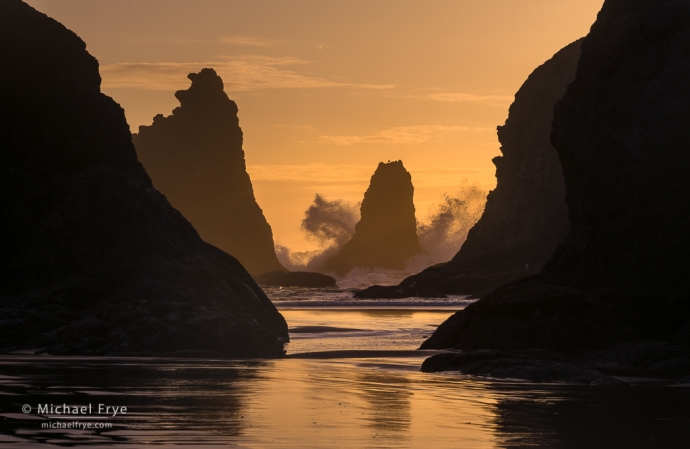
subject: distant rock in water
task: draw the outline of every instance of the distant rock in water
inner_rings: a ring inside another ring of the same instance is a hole
[[[170,116],[156,115],[151,126],[141,126],[133,138],[139,159],[151,177],[154,185],[196,228],[203,239],[236,257],[253,276],[271,271],[284,270],[275,253],[272,230],[255,199],[242,148],[243,136],[239,123],[237,106],[224,92],[223,82],[213,69],[207,68],[187,76],[192,82],[190,89],[177,91],[175,96],[181,103]]]
[[[0,56],[4,68],[0,72],[0,111],[3,119],[0,123],[0,302],[2,310],[0,350],[36,349],[53,354],[215,356],[281,356],[288,336],[285,320],[236,259],[201,240],[191,224],[155,189],[137,158],[122,108],[101,92],[98,62],[86,50],[85,42],[59,23],[18,0],[0,1]]]
[[[574,80],[581,49],[582,39],[565,47],[532,73],[517,93],[505,125],[498,127],[498,135],[503,155],[495,158],[497,186],[488,196],[485,209],[481,218],[470,231],[465,242],[451,262],[433,267],[406,279],[397,287],[370,289],[358,293],[357,297],[375,297],[442,296],[446,294],[464,294],[477,295],[524,276],[538,273],[567,235],[569,226],[562,169],[556,150],[550,141],[554,106],[564,95],[568,85]]]
[[[336,280],[330,276],[314,272],[305,272],[301,271],[293,272],[276,271],[263,274],[255,277],[256,281],[261,285],[270,286],[293,287],[320,288],[336,286]]]
[[[361,207],[361,220],[356,224],[354,235],[342,248],[339,254],[327,261],[325,270],[341,274],[345,274],[355,268],[372,268],[403,269],[410,258],[421,251],[417,235],[416,226],[415,210],[413,202],[414,190],[409,172],[404,167],[401,160],[387,163],[380,163],[371,179],[369,187],[364,196]]]
[[[425,344],[424,348],[479,348],[507,350],[535,347],[560,350],[601,348],[622,342],[654,340],[690,345],[690,175],[690,3],[685,0],[607,0],[583,46],[576,78],[556,108],[552,138],[563,167],[571,229],[565,241],[539,275],[504,286],[445,321]]]

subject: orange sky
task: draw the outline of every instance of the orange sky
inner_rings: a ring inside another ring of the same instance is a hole
[[[494,127],[504,122],[514,93],[534,69],[567,44],[586,34],[604,0],[483,0],[411,1],[407,0],[325,1],[126,0],[110,1],[76,0],[27,0],[29,4],[56,19],[80,35],[100,63],[104,91],[124,107],[133,132],[159,112],[168,115],[177,104],[173,91],[188,88],[187,73],[213,66],[225,81],[226,92],[238,105],[247,163],[258,201],[272,227],[276,242],[300,251],[314,247],[299,231],[300,220],[317,192],[328,198],[360,201],[378,161],[402,159],[413,178],[418,219],[423,219],[442,193],[456,191],[464,179],[490,190],[495,184],[492,158],[500,153]]]

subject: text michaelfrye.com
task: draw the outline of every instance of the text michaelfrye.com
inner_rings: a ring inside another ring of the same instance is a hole
[[[78,429],[82,430],[99,429],[112,429],[113,426],[112,423],[106,422],[88,422],[72,421],[68,422],[56,421],[46,422],[41,423],[41,429]]]

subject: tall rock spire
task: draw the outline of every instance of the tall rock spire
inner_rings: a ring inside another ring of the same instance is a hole
[[[328,261],[325,270],[344,274],[357,267],[372,268],[403,269],[410,258],[421,251],[416,231],[416,221],[413,200],[414,190],[410,174],[404,167],[401,160],[387,163],[380,163],[371,179],[370,185],[365,194],[361,207],[361,220],[356,224],[354,236],[344,245],[339,254]]]
[[[156,115],[151,126],[140,126],[139,133],[132,136],[140,160],[153,180],[153,184],[195,227],[203,239],[236,257],[252,275],[284,270],[276,256],[271,228],[256,201],[244,158],[242,130],[239,125],[237,105],[224,93],[222,80],[213,69],[207,68],[187,76],[192,82],[190,89],[177,91],[175,96],[181,103],[170,116]]]
[[[550,140],[554,107],[574,79],[581,50],[582,40],[578,40],[562,49],[542,65],[535,69],[516,94],[505,125],[498,127],[502,156],[495,157],[497,187],[489,193],[483,215],[470,231],[466,240],[451,262],[429,268],[404,280],[399,286],[382,288],[378,287],[356,293],[360,297],[372,297],[441,296],[447,294],[466,294],[477,295],[524,276],[538,273],[564,239],[569,228],[563,173],[557,152]]]

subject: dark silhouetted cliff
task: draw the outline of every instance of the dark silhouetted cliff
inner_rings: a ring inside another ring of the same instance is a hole
[[[403,269],[407,261],[420,251],[416,230],[415,208],[413,202],[414,190],[409,172],[404,167],[401,160],[387,163],[380,163],[371,179],[369,187],[365,193],[361,208],[361,219],[355,226],[355,232],[352,238],[344,244],[339,254],[327,261],[325,270],[344,274],[357,267],[372,268]]]
[[[141,126],[133,138],[138,156],[153,181],[154,185],[195,227],[203,239],[236,257],[251,274],[256,275],[272,271],[284,270],[275,253],[272,231],[255,199],[251,182],[247,171],[242,147],[243,135],[239,125],[237,105],[224,93],[222,80],[212,68],[188,75],[193,85],[187,90],[177,91],[175,95],[180,104],[168,118],[157,114],[151,126]]]
[[[576,78],[556,108],[552,140],[559,154],[563,169],[571,229],[565,241],[539,275],[505,285],[443,323],[423,347],[438,347],[513,349],[537,347],[550,349],[597,348],[627,340],[663,340],[690,345],[690,262],[690,150],[690,3],[684,0],[607,0],[583,46]]]
[[[122,108],[101,92],[98,62],[86,50],[85,43],[65,27],[18,0],[0,1],[0,85],[0,142],[0,299],[3,321],[0,330],[0,348],[5,351],[32,347],[55,354],[281,356],[288,336],[286,322],[236,259],[201,240],[191,225],[154,187],[137,158]]]
[[[498,135],[503,156],[495,157],[497,186],[488,196],[485,209],[481,218],[470,231],[460,250],[449,263],[435,266],[404,280],[398,287],[377,287],[358,293],[357,297],[398,296],[441,296],[447,294],[468,294],[477,295],[524,276],[538,273],[564,239],[569,229],[562,170],[557,153],[550,140],[554,106],[563,96],[568,86],[574,79],[582,41],[580,40],[564,48],[532,73],[517,93],[505,125],[498,127]]]

